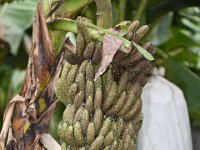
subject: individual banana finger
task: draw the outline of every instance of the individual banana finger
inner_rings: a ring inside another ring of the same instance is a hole
[[[60,122],[58,128],[58,133],[62,141],[63,140],[64,142],[65,138],[65,134],[67,131],[67,123],[65,122]]]
[[[86,100],[85,108],[88,112],[90,115],[93,111],[93,107],[94,109],[93,104],[93,100],[91,96],[88,96],[88,98]]]
[[[129,55],[129,56],[124,59],[120,61],[120,65],[123,66],[127,66],[125,67],[133,65],[137,63],[143,59],[145,58],[143,56],[140,52],[136,51],[134,53]],[[152,49],[152,45],[151,42],[149,42],[145,43],[142,47],[146,50],[149,51],[153,51],[149,49]]]
[[[133,83],[135,84],[130,84],[129,94],[131,92],[134,94],[135,98],[139,98],[141,94],[142,90],[142,88],[140,84],[141,83],[137,81],[135,82]]]
[[[86,83],[85,97],[86,99],[90,96],[93,100],[94,96],[94,90],[95,92],[94,86],[94,82],[90,80],[87,80]]]
[[[92,122],[90,122],[87,129],[86,140],[87,138],[87,144],[90,145],[95,139],[95,130],[94,123]]]
[[[122,75],[118,83],[118,93],[122,93],[120,92],[124,91],[128,81],[128,72],[125,71]]]
[[[117,138],[119,138],[122,133],[124,124],[124,122],[122,118],[118,118],[116,123],[115,136]]]
[[[135,96],[133,92],[130,92],[127,97],[127,99],[125,103],[122,108],[117,115],[119,116],[123,116],[125,113],[131,109],[134,103]]]
[[[129,88],[131,88],[133,84],[130,82],[128,82],[126,86],[126,89],[127,93],[130,93],[131,89]],[[135,84],[135,83],[134,82],[134,84]]]
[[[73,83],[70,88],[69,91],[69,95],[70,103],[72,104],[74,100],[75,96],[77,93],[78,87],[76,83]]]
[[[96,47],[94,53],[92,57],[92,62],[95,64],[100,64],[101,57],[102,53],[102,43],[100,42],[99,41],[96,45]]]
[[[99,132],[99,135],[101,135],[105,137],[108,133],[112,126],[112,123],[111,118],[107,117],[109,118],[106,118],[106,120],[104,120],[103,124]]]
[[[126,135],[130,135],[132,140],[133,139],[134,139],[136,134],[134,133],[136,133],[135,130],[135,125],[133,125],[133,121],[129,121],[127,122],[126,122],[124,126],[122,127],[124,127],[122,137],[123,139]]]
[[[74,110],[74,105],[70,104],[66,106],[66,108],[63,113],[63,121],[69,122],[71,125],[73,123],[75,115]]]
[[[113,74],[111,69],[108,69],[107,73],[106,71],[106,75],[105,84],[104,82],[105,88],[104,87],[105,91],[106,92],[104,92],[106,96],[107,96],[110,90],[112,82],[110,81],[113,81]]]
[[[96,108],[98,109],[95,109],[95,111],[93,119],[95,130],[95,134],[96,136],[99,132],[99,131],[101,128],[103,120],[103,114],[101,109],[100,108]]]
[[[66,79],[67,75],[69,72],[72,66],[71,64],[67,62],[64,66],[62,70],[61,77]]]
[[[66,63],[63,68],[61,75],[60,79],[59,77],[57,84],[56,82],[55,92],[58,99],[66,105],[69,103],[68,96],[69,85],[68,85],[67,81],[67,77],[71,69],[72,65],[71,65],[68,63]]]
[[[145,60],[143,60],[138,63],[132,66],[127,67],[126,69],[128,72],[132,77],[133,78],[137,75],[138,75],[139,72],[146,66],[148,62]]]
[[[121,95],[116,101],[115,104],[105,113],[111,116],[116,116],[119,111],[120,111],[124,104],[126,100],[126,91],[124,91]]]
[[[74,99],[74,107],[75,113],[82,104],[84,99],[84,92],[83,91],[79,91],[81,92],[77,93]]]
[[[138,43],[141,39],[141,38],[145,36],[149,30],[149,26],[148,25],[144,25],[142,26],[136,31],[134,36],[132,40],[133,42]]]
[[[66,132],[65,133],[65,142],[69,145],[74,145],[75,143],[74,130],[73,126],[72,125],[68,127]]]
[[[57,97],[59,101],[60,101],[64,104],[66,105],[70,103],[69,99],[68,98],[68,93],[65,91],[68,90],[68,85],[65,83],[61,81],[63,80],[58,80],[58,81],[55,88],[56,97]],[[63,83],[65,84],[62,84]]]
[[[150,75],[150,71],[152,70],[153,66],[153,65],[154,64],[151,63],[147,64],[147,66],[134,78],[132,82],[134,83],[135,82],[140,82],[141,87],[142,87],[147,83],[149,75]]]
[[[152,54],[153,54],[154,50],[154,49],[151,42],[146,42],[142,47]]]
[[[89,58],[90,60],[92,56],[94,51],[95,45],[96,44],[92,41],[90,42],[89,43],[86,48],[83,54],[83,59],[88,60]]]
[[[67,77],[66,81],[69,87],[73,84],[71,83],[74,83],[78,69],[78,65],[72,65],[72,67],[67,76]],[[68,88],[68,90],[69,90],[69,89]],[[67,92],[68,92],[68,91],[67,90]]]
[[[151,42],[148,42],[150,46],[148,49],[148,53],[149,52],[153,55],[155,52],[156,51]]]
[[[140,124],[141,124],[143,120],[143,116],[141,112],[140,114],[139,114],[136,116],[134,116],[134,123],[135,125]]]
[[[107,111],[113,103],[114,102],[117,91],[117,86],[116,82],[112,82],[110,90],[106,99],[105,98],[105,102],[104,100],[103,103],[102,107],[103,111]]]
[[[86,79],[88,80],[92,80],[90,81],[94,80],[95,72],[94,70],[94,66],[89,62],[88,64],[87,62],[86,71]]]
[[[126,39],[131,40],[133,36],[135,31],[139,28],[140,22],[139,20],[136,20],[134,21],[130,24],[126,35],[125,36]]]
[[[86,21],[86,18],[79,17],[77,18],[78,28],[78,33],[80,33],[83,37],[86,44],[86,45],[91,41],[91,37],[87,29],[85,22],[91,22],[88,18]]]
[[[76,122],[74,128],[74,134],[76,142],[76,143],[79,147],[84,146],[85,142],[85,139],[82,131],[81,126],[79,122]]]
[[[99,135],[91,145],[89,148],[89,150],[100,150],[103,145],[104,141],[104,137],[101,135]]]
[[[131,120],[134,118],[135,115],[136,117],[141,110],[142,106],[142,102],[139,98],[138,100],[135,100],[135,102],[131,110],[130,110],[126,113],[123,115],[123,119],[126,121]]]
[[[94,100],[94,109],[101,108],[102,104],[102,100],[103,96],[102,93],[103,95],[102,90],[102,88],[100,87],[99,86],[96,90]]]
[[[83,58],[83,54],[85,46],[84,40],[83,36],[79,33],[77,34],[76,49],[76,55],[79,61],[81,62]]]
[[[114,132],[112,130],[111,133],[110,131],[106,137],[105,137],[104,141],[104,145],[105,147],[111,145],[113,143],[114,139]]]
[[[146,60],[143,60],[140,62],[135,66],[131,69],[131,67],[130,67],[126,70],[134,77],[130,80],[135,81],[137,79],[143,80],[142,79],[140,76],[140,74],[148,74],[149,72],[152,68],[152,64],[151,62]]]
[[[81,73],[80,72],[77,76],[75,81],[78,87],[78,91],[80,92],[81,91],[85,91],[86,83],[84,74]]]
[[[140,122],[136,124],[134,128],[136,132],[135,132],[137,136],[142,126],[142,119]]]
[[[86,71],[86,67],[89,62],[88,60],[84,60],[80,65],[78,72],[79,74],[83,74],[85,77]]]
[[[120,62],[120,66],[125,66],[126,67],[136,64],[134,63],[138,63],[143,57],[141,53],[139,52],[135,52],[137,53],[134,53],[131,55],[125,58]]]
[[[74,122],[75,124],[75,122],[79,122],[81,120],[82,114],[84,110],[84,107],[82,106],[80,107],[79,107],[75,115]]]
[[[95,82],[95,89],[99,88],[103,88],[102,87],[103,82],[102,84],[102,78],[101,77],[97,78],[97,80]]]
[[[86,134],[89,122],[89,114],[87,110],[85,109],[82,113],[81,121],[80,121],[83,133],[84,133],[85,136]]]

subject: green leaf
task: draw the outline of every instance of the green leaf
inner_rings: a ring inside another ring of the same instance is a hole
[[[183,65],[171,59],[169,59],[165,61],[166,73],[167,78],[176,84],[182,89],[186,99],[188,106],[190,115],[192,119],[200,124],[200,91],[199,93],[200,85],[200,78]]]
[[[14,26],[13,27],[7,28],[3,34],[4,35],[0,35],[0,39],[1,38],[9,43],[11,49],[11,53],[14,55],[17,55],[17,52],[21,42],[22,38],[24,34],[24,32],[20,29]]]
[[[136,48],[144,57],[150,61],[153,61],[154,59],[154,57],[146,50],[139,45],[135,43],[133,43],[133,44]]]
[[[116,34],[106,29],[101,28],[89,22],[86,22],[86,24],[88,31],[93,38],[97,40],[102,41],[103,38],[105,34],[108,34],[116,38],[121,40],[127,48],[131,48],[131,42],[126,39],[122,36]],[[57,19],[50,23],[49,22],[49,27],[54,30],[63,30],[65,31],[77,33],[77,22],[73,20],[67,19]],[[139,50],[138,51],[142,53],[142,55],[149,60],[154,60],[153,56],[150,53],[140,46],[136,44],[135,43],[135,47]]]
[[[131,42],[121,36],[114,33],[106,29],[101,28],[91,23],[87,22],[85,22],[89,33],[93,38],[97,40],[102,41],[105,34],[107,34],[111,35],[116,38],[121,39],[119,40],[123,41],[124,45],[129,48],[131,47]],[[77,33],[77,22],[73,20],[69,19],[57,19],[53,21],[54,22],[49,23],[49,27],[54,30],[62,30],[70,32]]]
[[[170,29],[172,22],[172,14],[170,13],[166,15],[161,18],[153,30],[151,37],[152,40],[151,40],[154,45],[161,45],[163,43],[167,42],[172,36],[171,29]]]
[[[179,11],[181,9],[188,7],[194,6],[198,6],[200,5],[200,1],[196,0],[161,0],[163,1],[159,0],[149,0],[147,8],[147,13],[146,11],[147,17],[146,15],[148,22],[152,22],[154,21],[163,15],[169,12],[174,11]]]
[[[1,32],[0,33],[0,38],[1,38],[9,43],[11,48],[11,53],[15,55],[16,55],[20,44],[24,34],[24,31],[32,25],[34,13],[37,5],[37,0],[27,0],[21,1],[23,0],[19,1],[14,1],[11,3],[5,3],[5,4],[1,6],[0,13],[0,26],[3,28]]]
[[[199,46],[199,43],[196,43],[193,39],[192,34],[191,36],[187,35],[181,30],[178,28],[175,27],[171,29],[173,34],[173,39],[172,37],[171,42],[174,42],[171,44],[178,45],[182,45],[190,47],[197,46]]]
[[[35,11],[37,4],[37,0],[26,0],[22,1],[23,0],[19,1],[15,1],[11,3],[10,4],[6,3],[2,6],[0,13],[0,22],[7,26],[13,26],[17,27],[22,30],[24,30],[32,25],[34,11]]]

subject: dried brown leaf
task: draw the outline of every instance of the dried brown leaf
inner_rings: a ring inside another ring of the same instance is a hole
[[[100,67],[98,71],[95,76],[95,80],[94,78],[95,82],[97,78],[105,72],[109,65],[112,61],[114,56],[119,48],[123,43],[123,41],[119,40],[120,39],[114,37],[114,36],[107,34],[104,37],[103,42],[102,57]],[[115,31],[112,29],[113,32],[117,32]]]
[[[50,74],[52,70],[51,69],[54,63],[54,55],[52,50],[53,50],[50,37],[47,26],[46,21],[43,10],[41,2],[39,2],[37,8],[37,10],[35,14],[35,19],[33,25],[33,33],[32,46],[31,55],[33,59],[33,61],[35,77],[40,86],[41,85],[46,84],[50,76]]]
[[[24,98],[18,95],[16,95],[8,104],[4,114],[4,121],[0,136],[1,141],[0,142],[1,144],[0,145],[5,145],[2,143],[4,143],[7,136],[8,131],[11,121],[11,120],[13,113],[16,102],[22,102],[22,103],[24,102]],[[25,113],[25,108],[23,108],[24,111],[23,112]],[[21,114],[24,116],[26,114]],[[20,123],[20,120],[19,121]]]
[[[13,140],[9,144],[12,149],[19,147],[22,149],[26,149],[35,148],[41,145],[38,145],[37,135],[42,133],[47,132],[48,127],[50,118],[53,111],[55,107],[53,96],[53,92],[55,81],[58,76],[57,75],[60,70],[61,65],[61,61],[64,55],[63,51],[56,57],[58,58],[56,61],[52,49],[51,40],[49,34],[46,23],[46,21],[42,7],[41,1],[39,1],[35,15],[35,19],[33,25],[33,31],[32,46],[29,58],[29,62],[27,68],[26,74],[22,88],[21,92],[21,96],[27,101],[23,103],[16,103],[12,118],[13,135],[16,141],[13,145]],[[25,113],[24,109],[25,109],[27,114],[23,115],[24,111]],[[40,103],[42,98],[42,105]],[[34,140],[36,147],[34,147]]]
[[[45,134],[45,133],[41,135],[40,141],[47,150],[61,150],[61,147],[57,142],[50,134]]]
[[[72,51],[75,55],[76,53],[76,49],[72,42],[71,42],[69,38],[68,37],[65,41],[64,46],[66,49]]]

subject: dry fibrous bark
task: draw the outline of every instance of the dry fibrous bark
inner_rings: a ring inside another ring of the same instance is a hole
[[[77,38],[76,51],[72,51],[65,47],[67,53],[66,58],[68,62],[64,66],[60,77],[57,83],[55,92],[58,99],[65,104],[66,108],[63,114],[63,119],[60,123],[58,131],[62,142],[62,149],[87,149],[92,150],[105,149],[118,149],[131,150],[136,149],[136,141],[139,130],[142,124],[142,115],[141,110],[142,106],[141,93],[143,87],[147,81],[148,75],[152,67],[152,62],[146,60],[134,47],[129,54],[117,51],[112,61],[106,71],[95,80],[95,77],[102,64],[101,59],[105,55],[101,53],[106,49],[102,49],[104,43],[97,42],[90,39],[86,38],[83,32],[78,32]],[[128,33],[124,36],[129,40],[136,43],[142,43],[141,40],[143,36],[147,33],[148,29],[146,25],[139,27],[139,21],[135,21],[130,24]],[[142,44],[144,48],[153,54],[154,50],[150,42]],[[109,47],[113,47],[112,43]]]

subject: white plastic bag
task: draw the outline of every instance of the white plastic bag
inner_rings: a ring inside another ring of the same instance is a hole
[[[182,91],[176,86],[165,79],[161,76],[156,73],[155,72],[159,72],[154,70],[154,75],[150,76],[150,80],[146,85],[143,90],[142,96],[143,102],[143,107],[144,119],[142,128],[139,135],[138,142],[137,150],[192,150],[192,142],[191,135],[190,126],[187,107]]]

